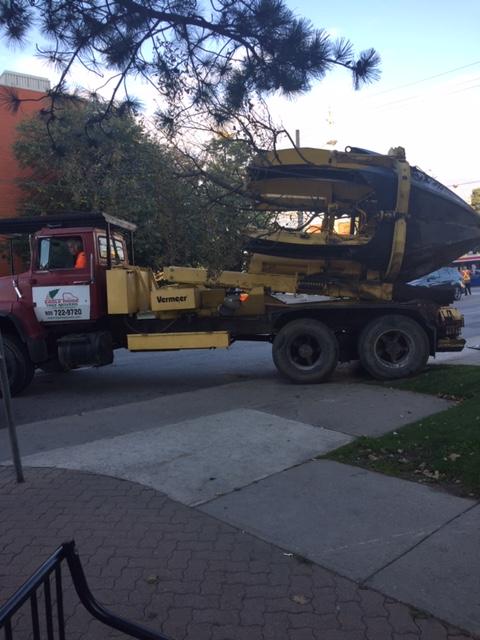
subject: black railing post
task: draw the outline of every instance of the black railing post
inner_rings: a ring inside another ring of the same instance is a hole
[[[50,574],[48,574],[44,581],[45,607],[45,615],[47,636],[47,640],[55,640],[53,634],[53,625],[52,608],[52,604],[50,586]]]
[[[33,592],[30,598],[31,606],[32,629],[33,633],[33,640],[40,640],[40,629],[38,609],[38,604],[37,600],[36,591]]]
[[[106,609],[95,600],[88,585],[79,557],[76,552],[74,541],[69,541],[58,548],[34,573],[0,609],[0,631],[3,627],[5,634],[5,640],[13,640],[12,633],[12,618],[27,600],[30,600],[33,640],[40,640],[40,627],[37,594],[37,589],[43,584],[45,597],[45,613],[47,640],[54,640],[53,608],[50,576],[55,573],[55,590],[57,607],[59,640],[69,639],[65,628],[62,581],[61,574],[61,563],[66,560],[71,574],[75,590],[81,602],[91,615],[105,625],[120,631],[129,636],[141,640],[170,640],[165,636],[118,616]]]
[[[64,615],[63,600],[62,579],[61,566],[59,563],[55,570],[55,583],[57,603],[57,616],[58,624],[59,640],[65,640],[65,624]]]

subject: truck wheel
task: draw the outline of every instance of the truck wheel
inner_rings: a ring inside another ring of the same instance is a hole
[[[317,383],[326,379],[331,375],[337,364],[339,352],[338,343],[334,333],[324,324],[315,320],[304,320],[300,319],[289,322],[281,329],[276,336],[273,343],[273,360],[279,372],[292,381],[301,384]]]
[[[429,355],[429,344],[427,335],[421,326],[410,318],[400,315],[391,314],[382,316],[370,322],[361,333],[358,344],[358,352],[361,363],[364,367],[375,379],[391,380],[413,375],[421,371],[426,365]]]
[[[11,396],[15,396],[29,385],[34,375],[35,368],[29,357],[28,353],[24,345],[17,337],[10,335],[4,335],[3,338],[7,371],[10,385]]]

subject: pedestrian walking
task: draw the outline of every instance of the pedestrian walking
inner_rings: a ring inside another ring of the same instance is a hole
[[[467,266],[462,269],[462,278],[465,289],[465,295],[471,295],[471,273],[470,268],[469,270]]]

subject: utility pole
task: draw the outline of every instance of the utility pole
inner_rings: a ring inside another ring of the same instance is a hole
[[[297,224],[299,229],[303,230],[304,220],[304,215],[303,211],[299,211],[298,213],[297,211]],[[296,148],[300,148],[300,130],[296,128],[295,133],[295,144]]]

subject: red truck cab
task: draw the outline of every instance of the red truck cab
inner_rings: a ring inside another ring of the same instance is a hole
[[[113,348],[111,336],[105,329],[107,324],[106,291],[106,270],[115,264],[128,264],[127,243],[120,231],[134,232],[135,225],[101,214],[67,214],[60,216],[7,219],[0,221],[0,235],[30,234],[30,268],[22,273],[0,277],[0,327],[4,340],[8,372],[13,395],[29,385],[36,366],[68,369],[81,364],[102,365],[113,360]]]

